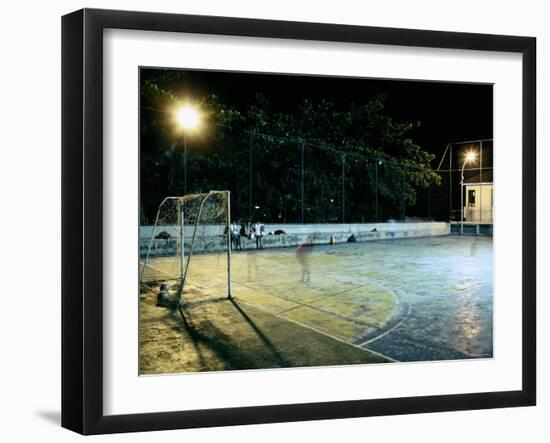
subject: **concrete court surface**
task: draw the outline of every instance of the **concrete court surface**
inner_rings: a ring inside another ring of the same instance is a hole
[[[234,252],[232,256],[232,290],[235,304],[216,300],[226,294],[226,258],[222,255],[194,255],[189,268],[188,289],[184,296],[184,318],[154,305],[154,293],[144,294],[141,303],[141,373],[179,372],[205,370],[346,364],[391,361],[421,361],[492,357],[492,237],[444,237],[316,246],[297,252],[295,248]],[[150,265],[159,271],[174,268],[174,259],[155,258]],[[269,350],[268,356],[259,356],[258,349]],[[182,346],[184,342],[194,343],[194,347]],[[225,342],[222,351],[215,346]],[[249,356],[247,348],[254,354],[259,358]],[[240,359],[231,357],[240,353]],[[204,337],[201,330],[208,331]]]

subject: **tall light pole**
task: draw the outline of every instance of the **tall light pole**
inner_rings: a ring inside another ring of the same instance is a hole
[[[184,194],[187,194],[187,133],[194,130],[199,126],[200,122],[200,116],[196,108],[191,105],[184,105],[176,111],[176,119],[179,126],[183,131],[183,135],[184,175]]]
[[[463,191],[464,192],[463,188],[464,184],[464,169],[466,164],[471,162],[476,158],[476,154],[472,151],[469,151],[466,155],[465,159],[462,166],[461,173],[461,223],[460,234],[463,235],[464,213],[464,207],[463,203],[464,197]]]
[[[175,114],[176,123],[183,131],[184,181],[184,195],[187,195],[187,132],[190,132],[196,129],[200,123],[200,116],[197,110],[192,106],[187,104],[176,109]],[[186,272],[185,265],[185,244],[184,221],[184,202],[181,200],[179,209],[180,213],[180,263],[181,267],[180,271],[182,281],[184,281]]]

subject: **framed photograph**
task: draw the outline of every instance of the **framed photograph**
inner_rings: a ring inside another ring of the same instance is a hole
[[[536,280],[535,75],[536,43],[535,38],[216,17],[84,9],[64,16],[62,22],[62,222],[62,426],[83,434],[94,434],[536,405]]]

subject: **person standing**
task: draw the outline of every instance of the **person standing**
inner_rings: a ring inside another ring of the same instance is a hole
[[[310,256],[312,251],[313,241],[313,236],[308,236],[305,241],[301,242],[296,250],[296,256],[299,263],[301,267],[301,282],[309,285],[311,281],[310,262]]]
[[[254,230],[256,238],[256,248],[259,249],[263,249],[263,243],[262,241],[265,228],[263,226],[258,220],[254,226]]]
[[[253,240],[255,237],[254,227],[255,225],[251,222],[253,221],[248,221],[247,226],[247,235],[248,239]]]
[[[240,239],[240,235],[239,228],[236,222],[234,220],[231,225],[231,239],[235,250],[242,250]]]

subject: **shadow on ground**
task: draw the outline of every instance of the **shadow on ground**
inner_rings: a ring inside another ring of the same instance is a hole
[[[151,296],[141,300],[140,345],[140,373],[146,374],[291,367],[298,367],[386,362],[384,358],[365,350],[347,344],[247,304],[238,299],[221,299],[185,305],[178,311],[156,307]]]
[[[36,415],[46,421],[57,426],[61,426],[61,412],[59,411],[55,411],[51,410],[53,411],[38,411],[37,410]]]

